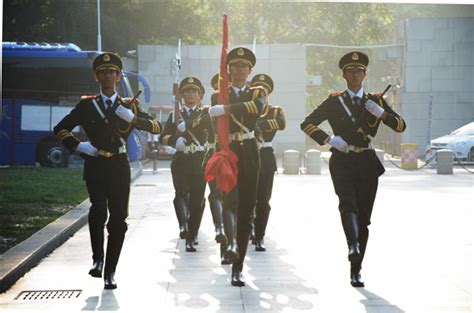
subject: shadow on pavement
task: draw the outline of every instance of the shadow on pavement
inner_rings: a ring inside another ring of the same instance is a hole
[[[401,313],[406,312],[395,305],[391,304],[390,302],[376,294],[370,291],[365,288],[356,288],[356,290],[362,294],[366,298],[359,301],[365,306],[366,312],[371,313],[381,312],[383,307],[383,312],[397,313]]]
[[[171,281],[158,283],[167,290],[174,302],[174,306],[178,308],[189,308],[206,312],[282,312],[287,310],[296,311],[307,311],[315,309],[318,293],[316,289],[308,286],[309,284],[302,278],[294,274],[295,267],[282,260],[287,253],[285,249],[275,249],[276,243],[267,240],[267,252],[256,252],[254,246],[249,243],[249,250],[244,268],[246,286],[241,288],[230,286],[231,265],[220,265],[218,246],[213,239],[201,233],[196,253],[184,252],[184,240],[180,241],[173,268],[170,273]],[[169,253],[171,251],[161,251]]]

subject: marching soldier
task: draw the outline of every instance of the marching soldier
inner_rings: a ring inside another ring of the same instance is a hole
[[[384,173],[384,169],[371,145],[371,137],[375,136],[381,122],[397,132],[403,132],[406,127],[404,120],[389,107],[381,95],[371,94],[365,92],[362,86],[369,60],[366,54],[359,52],[351,52],[346,54],[340,59],[339,66],[342,71],[342,77],[346,80],[347,88],[344,92],[333,93],[301,123],[301,129],[310,137],[321,145],[329,144],[332,153],[329,167],[335,191],[339,199],[339,209],[343,228],[348,246],[348,258],[350,262],[350,284],[355,287],[363,287],[360,272],[368,240],[371,215],[378,185],[378,177]],[[334,134],[330,136],[317,126],[325,120],[329,122]]]
[[[205,202],[204,203],[205,182],[202,172],[202,163],[205,151],[205,144],[207,140],[207,131],[201,131],[197,132],[192,129],[193,121],[201,115],[202,108],[200,107],[200,103],[205,91],[203,86],[199,79],[195,77],[186,77],[181,82],[179,86],[179,92],[183,95],[184,104],[180,111],[180,117],[181,121],[177,126],[173,121],[172,112],[169,116],[160,139],[162,144],[175,147],[177,151],[172,160],[171,167],[173,182],[175,190],[175,197],[173,201],[180,228],[180,239],[186,239],[186,252],[195,252],[194,242],[197,237],[198,232],[202,218]]]
[[[258,120],[256,132],[260,150],[261,165],[258,183],[256,209],[254,222],[255,238],[255,251],[266,251],[264,244],[264,238],[271,208],[269,201],[271,197],[273,185],[274,174],[277,169],[277,165],[272,145],[272,141],[277,131],[282,130],[286,127],[286,118],[281,107],[275,107],[268,104],[264,113]],[[268,95],[273,91],[274,85],[272,78],[268,75],[264,74],[256,74],[251,81],[251,86],[260,86],[264,88],[268,99]]]
[[[71,152],[80,153],[85,160],[84,165],[84,177],[92,205],[90,209],[88,219],[93,258],[93,266],[89,272],[92,277],[102,277],[102,271],[104,263],[104,226],[107,220],[107,210],[109,213],[107,228],[109,234],[105,259],[104,277],[105,289],[116,289],[117,285],[114,278],[127,227],[128,206],[130,189],[130,167],[126,149],[126,141],[132,130],[136,128],[156,134],[160,133],[161,125],[153,118],[141,110],[136,102],[121,98],[116,91],[116,85],[119,81],[122,68],[122,61],[118,56],[112,53],[103,53],[96,57],[93,63],[93,69],[97,80],[100,85],[100,94],[82,97],[77,106],[54,127],[54,133],[63,145]],[[71,130],[80,124],[90,141],[81,142],[71,134]]]
[[[247,79],[255,65],[256,59],[252,51],[243,47],[239,47],[228,52],[227,63],[232,84],[229,90],[229,106],[217,103],[217,94],[213,95],[211,99],[212,105],[208,112],[211,117],[215,117],[229,113],[229,133],[230,149],[238,156],[238,172],[237,185],[232,191],[223,194],[224,218],[224,230],[229,244],[224,257],[232,262],[232,270],[231,285],[236,286],[244,286],[245,284],[242,274],[244,260],[246,255],[251,231],[256,199],[258,176],[260,165],[260,157],[254,132],[258,117],[264,112],[265,102],[264,95],[260,88],[251,90],[247,84]]]

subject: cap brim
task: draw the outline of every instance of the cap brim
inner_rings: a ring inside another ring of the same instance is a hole
[[[108,70],[110,69],[115,70],[119,72],[120,72],[120,68],[116,65],[108,64],[104,64],[99,66],[95,69],[96,72],[104,70]]]
[[[229,61],[228,60],[228,65],[235,64],[233,63],[241,62],[246,64],[250,66],[250,67],[254,67],[253,66],[252,62],[246,59],[240,58],[235,58],[237,59],[233,59]]]

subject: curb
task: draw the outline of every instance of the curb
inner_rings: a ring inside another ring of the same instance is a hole
[[[24,241],[13,247],[0,256],[0,293],[7,290],[21,277],[32,268],[38,264],[40,260],[52,252],[87,223],[90,204],[89,199],[87,199],[70,211],[49,224]],[[141,162],[131,162],[131,180],[132,182],[141,175],[143,166]]]

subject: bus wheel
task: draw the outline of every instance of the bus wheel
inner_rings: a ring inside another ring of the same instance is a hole
[[[64,148],[60,147],[62,146],[47,144],[42,144],[39,148],[39,160],[41,166],[52,167],[67,167],[67,154]]]

